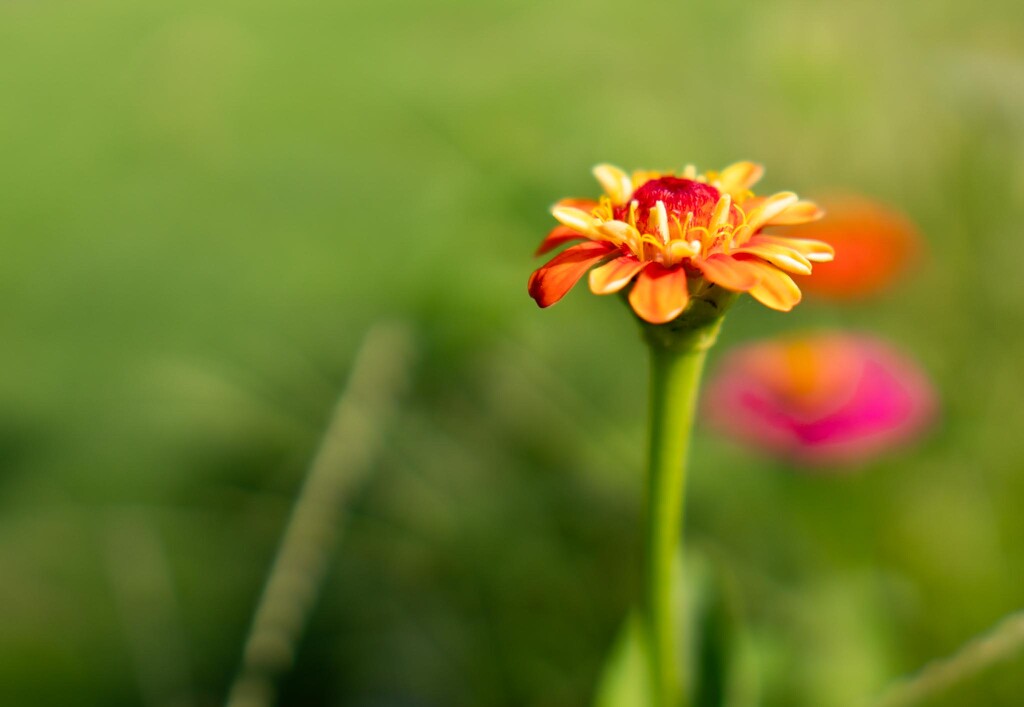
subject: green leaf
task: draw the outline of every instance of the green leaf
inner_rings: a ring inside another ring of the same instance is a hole
[[[757,681],[741,658],[744,641],[735,580],[724,563],[705,553],[690,551],[686,563],[678,562],[675,586],[677,614],[686,664],[682,670],[683,684],[689,696],[686,704],[692,707],[747,707],[756,703]],[[633,609],[625,620],[600,677],[593,707],[649,707],[652,699],[645,626],[640,611]]]
[[[729,704],[730,680],[734,670],[734,663],[736,636],[736,623],[735,614],[722,585],[714,571],[708,571],[702,578],[692,616],[695,646],[694,665],[695,686],[693,703],[694,707],[724,707]]]
[[[687,611],[689,629],[690,667],[692,683],[690,704],[694,707],[744,707],[757,703],[756,677],[749,673],[749,666],[744,666],[742,659],[744,636],[735,581],[726,565],[711,555],[693,552],[688,556],[689,570],[685,589],[689,593]]]
[[[593,707],[648,707],[651,703],[651,690],[644,624],[638,612],[632,611],[624,623],[600,678]]]

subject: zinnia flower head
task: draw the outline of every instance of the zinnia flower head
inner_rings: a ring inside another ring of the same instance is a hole
[[[797,463],[816,466],[848,465],[868,460],[917,436],[935,416],[936,396],[929,380],[916,363],[884,342],[871,337],[842,333],[826,333],[756,342],[733,350],[726,355],[708,386],[705,398],[705,418],[721,431],[769,453]]]
[[[921,238],[916,227],[904,215],[867,197],[856,195],[833,195],[821,200],[827,210],[827,215],[819,221],[801,228],[799,232],[801,236],[822,239],[832,245],[838,254],[836,261],[824,267],[800,283],[806,291],[836,300],[854,300],[877,294],[895,282],[916,259],[921,250]],[[788,236],[787,229],[782,229],[779,234]]]
[[[531,275],[528,292],[542,308],[558,302],[589,269],[589,288],[596,294],[617,293],[633,283],[627,299],[638,317],[654,325],[670,322],[684,312],[690,299],[690,285],[718,286],[733,292],[747,292],[768,307],[787,312],[800,301],[801,291],[789,274],[811,274],[811,263],[832,260],[833,248],[823,241],[764,234],[764,227],[803,224],[819,218],[823,213],[816,205],[788,191],[761,198],[749,190],[763,174],[761,166],[742,161],[717,172],[698,174],[692,165],[679,174],[639,171],[629,175],[610,165],[598,165],[593,172],[606,193],[599,200],[569,199],[558,202],[551,212],[561,224],[550,232],[537,251],[540,255],[572,241],[584,241],[567,248]]]

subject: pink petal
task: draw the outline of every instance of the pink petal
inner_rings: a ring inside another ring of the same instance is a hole
[[[921,433],[934,418],[937,398],[928,379],[915,363],[882,342],[868,337],[845,334],[825,334],[805,338],[759,342],[733,351],[726,357],[708,384],[707,417],[720,429],[769,452],[803,463],[819,465],[859,463],[899,446]]]

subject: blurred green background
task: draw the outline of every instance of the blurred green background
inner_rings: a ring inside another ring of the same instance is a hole
[[[579,705],[589,699],[602,662],[636,590],[646,363],[633,323],[619,302],[575,291],[553,309],[539,312],[525,292],[532,250],[553,223],[547,207],[561,196],[596,193],[588,168],[603,160],[631,167],[713,169],[743,158],[767,164],[766,191],[858,190],[904,210],[927,235],[927,258],[889,296],[853,308],[808,300],[789,316],[743,301],[730,317],[717,353],[745,339],[818,326],[852,327],[885,335],[920,359],[942,392],[943,421],[925,442],[846,477],[797,473],[702,433],[694,453],[687,532],[692,546],[730,567],[747,625],[739,649],[751,705],[857,706],[892,679],[949,652],[1024,603],[1024,286],[1024,21],[1018,1],[704,3],[315,1],[177,2],[6,0],[0,3],[0,641],[0,705],[214,705],[222,702],[239,665],[242,643],[282,527],[365,332],[378,320],[407,321],[415,333],[415,369],[367,479],[347,497],[341,543],[280,698],[284,705]],[[1024,658],[1018,655],[927,704],[1009,706],[1024,700]]]

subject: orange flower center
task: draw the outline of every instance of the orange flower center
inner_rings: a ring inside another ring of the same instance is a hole
[[[659,201],[663,202],[670,220],[674,217],[682,222],[688,213],[693,213],[692,225],[697,226],[705,225],[709,222],[720,195],[719,190],[710,185],[692,180],[670,176],[647,181],[633,193],[631,201],[636,202],[636,227],[642,233],[651,233],[655,231],[654,225],[649,223],[651,211]],[[626,220],[631,206],[627,204],[615,208],[615,219]]]

